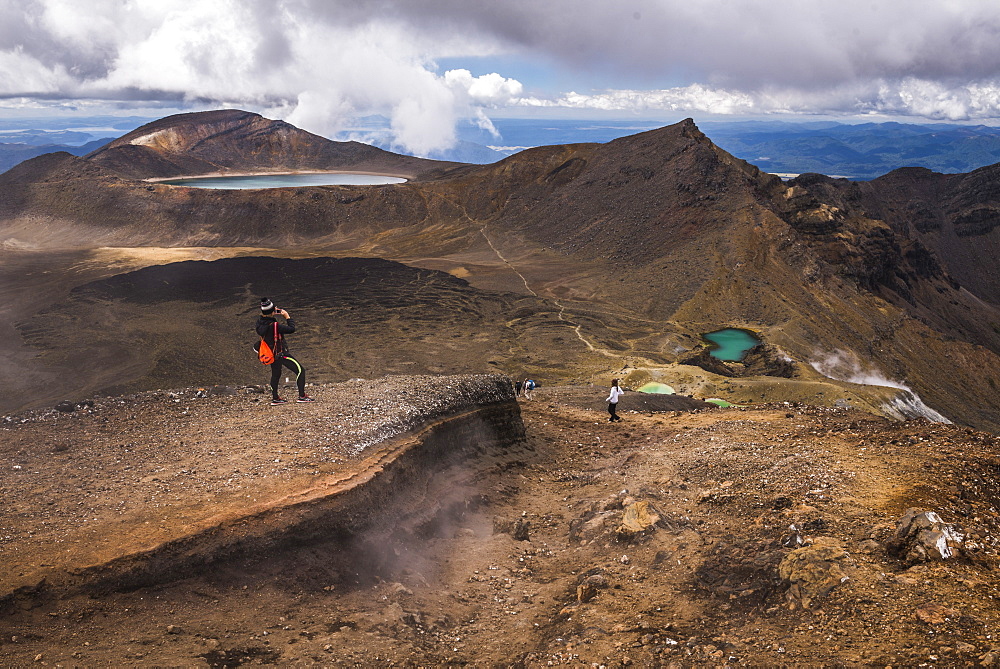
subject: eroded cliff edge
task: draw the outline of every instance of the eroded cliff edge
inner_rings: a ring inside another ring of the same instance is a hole
[[[449,504],[463,502],[461,481],[474,469],[469,460],[490,464],[523,446],[524,428],[510,379],[499,375],[403,376],[312,387],[315,404],[272,407],[255,389],[159,391],[83,402],[73,412],[52,409],[5,417],[2,428],[5,460],[12,464],[0,480],[5,499],[13,500],[3,512],[5,564],[0,572],[0,596],[8,605],[72,591],[102,592],[147,586],[240,559],[252,558],[316,540],[371,541],[427,523]]]

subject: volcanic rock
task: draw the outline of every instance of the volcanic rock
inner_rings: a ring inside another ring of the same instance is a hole
[[[894,537],[886,544],[889,552],[902,558],[909,564],[952,558],[961,544],[963,537],[951,524],[945,523],[937,513],[916,508],[909,508],[899,522]]]
[[[952,618],[956,618],[961,614],[955,609],[951,608],[935,603],[928,603],[919,607],[915,612],[915,616],[922,622],[930,624],[941,624]]]
[[[615,531],[619,541],[632,541],[655,530],[656,526],[662,524],[662,516],[648,500],[629,503],[624,509],[622,516],[621,523]]]
[[[718,358],[712,355],[709,349],[704,347],[685,355],[681,356],[678,360],[679,364],[695,366],[720,376],[729,377],[733,377],[738,376],[739,372]]]
[[[793,611],[796,607],[809,608],[815,599],[826,594],[849,579],[843,568],[849,561],[849,555],[839,540],[828,537],[816,537],[811,545],[796,549],[787,555],[778,566],[778,576],[789,584],[785,597]]]

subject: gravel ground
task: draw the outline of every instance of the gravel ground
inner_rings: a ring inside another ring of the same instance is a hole
[[[380,545],[345,544],[336,537],[132,592],[71,596],[8,611],[0,658],[9,664],[242,666],[255,664],[342,666],[967,666],[1000,662],[997,549],[1000,541],[999,468],[995,435],[920,420],[896,423],[855,411],[779,403],[746,408],[654,411],[630,409],[626,392],[617,424],[608,423],[600,402],[604,388],[550,388],[520,402],[528,439],[519,446],[428,483],[430,494],[454,501],[438,522],[414,528]],[[936,511],[965,539],[952,560],[910,563],[887,549],[899,518],[909,506]],[[842,547],[819,562],[847,576],[805,608],[778,575],[779,565],[825,546]],[[249,397],[208,398],[200,406],[220,417],[197,440],[223,439],[233,405],[265,409]],[[180,462],[157,473],[172,495],[192,503],[205,497],[176,468],[199,470]],[[634,534],[620,531],[629,510],[644,502],[660,517],[656,524]],[[287,445],[259,461],[258,477],[284,465],[293,479],[296,450]],[[175,406],[178,414],[196,402],[122,405],[121,419],[155,420],[145,409]],[[30,468],[56,480],[74,472],[53,457]],[[273,415],[295,420],[324,405],[275,407]],[[40,418],[38,427],[88,425],[83,418]],[[36,439],[67,437],[74,432],[38,429]],[[100,497],[118,500],[120,488],[111,484]]]

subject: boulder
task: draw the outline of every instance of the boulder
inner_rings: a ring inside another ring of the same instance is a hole
[[[522,518],[515,521],[511,535],[515,540],[522,541],[529,541],[530,539],[529,535],[530,529],[530,522]]]
[[[617,511],[591,511],[578,518],[571,521],[569,527],[569,542],[574,543],[586,543],[594,540],[609,530],[609,526],[620,515]]]
[[[600,590],[608,587],[608,579],[603,573],[596,570],[586,573],[578,585],[576,592],[578,602],[584,603],[590,601]],[[593,571],[597,571],[597,573],[592,573]]]
[[[493,523],[493,534],[509,534],[513,539],[521,541],[530,541],[530,522],[522,517],[512,521],[498,518],[494,518]]]
[[[618,539],[622,541],[631,541],[643,535],[648,534],[655,530],[656,526],[662,523],[662,517],[655,507],[647,501],[639,501],[631,503],[624,507],[621,524],[617,528],[615,532]]]
[[[849,579],[843,568],[850,558],[848,553],[838,540],[827,537],[816,537],[812,544],[792,551],[784,557],[778,566],[778,576],[789,585],[786,595],[786,599],[791,609],[808,608],[816,598],[827,594],[834,588]]]
[[[748,541],[737,535],[728,535],[710,549],[703,563],[695,568],[695,577],[699,585],[730,606],[749,607],[761,605],[768,599],[778,585],[775,573],[786,552],[775,548],[773,541]],[[679,535],[674,543],[697,545],[702,541],[695,532],[690,530]]]
[[[935,560],[943,560],[955,557],[964,537],[952,525],[945,523],[937,513],[913,508],[909,508],[899,522],[894,537],[887,542],[886,547],[889,553],[901,558],[910,565]]]
[[[929,624],[941,624],[951,619],[956,619],[960,616],[960,612],[955,609],[946,607],[940,604],[934,603],[927,603],[918,607],[915,611],[916,618],[922,622]]]

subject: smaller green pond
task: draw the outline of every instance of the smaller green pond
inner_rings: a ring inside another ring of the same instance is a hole
[[[728,328],[701,335],[714,345],[709,354],[723,361],[738,361],[742,360],[747,351],[760,343],[760,340],[747,330],[732,328]]]
[[[729,408],[734,406],[733,404],[725,400],[718,398],[706,398],[705,402],[713,404],[722,408]]]
[[[659,394],[675,394],[674,388],[666,384],[654,382],[649,382],[638,388],[639,392]]]

